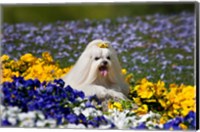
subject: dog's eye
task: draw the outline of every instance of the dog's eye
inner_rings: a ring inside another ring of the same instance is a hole
[[[95,57],[95,60],[99,60],[100,58],[99,57]]]
[[[110,60],[110,57],[108,55],[107,59]]]

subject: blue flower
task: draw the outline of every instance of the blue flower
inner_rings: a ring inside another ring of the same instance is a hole
[[[87,125],[87,119],[82,113],[77,117],[79,118],[79,122],[85,125]]]
[[[195,120],[195,117],[196,115],[194,111],[190,111],[184,118],[184,122],[185,121],[191,122],[194,118]]]
[[[4,126],[11,126],[11,123],[7,120],[1,120],[1,125]]]
[[[75,97],[79,97],[83,99],[85,96],[84,92],[76,90],[74,90],[74,94],[77,96]]]
[[[56,79],[53,81],[61,87],[64,87],[65,83],[62,79]]]
[[[56,114],[57,125],[61,125],[62,123],[63,116],[60,114]]]
[[[144,122],[140,124],[134,129],[147,129],[147,127],[146,127]]]
[[[189,114],[184,117],[184,121],[188,123],[189,124],[189,128],[196,128],[196,113],[193,111],[191,111],[188,113]]]
[[[10,88],[12,88],[12,84],[8,82],[4,82],[6,83],[3,83],[2,92],[4,93],[5,99],[7,97],[8,99],[11,95]]]
[[[95,117],[92,119],[88,121],[88,124],[92,125],[94,127],[99,127],[101,125],[106,125],[111,124],[111,127],[115,127],[115,126],[112,122],[108,120],[103,116],[98,116],[96,117]]]
[[[50,85],[46,86],[46,89],[47,93],[52,93],[54,89],[54,86],[53,85]]]
[[[178,125],[183,122],[183,118],[181,117],[176,117],[173,122],[173,124]]]
[[[70,87],[72,86],[67,85],[69,86],[65,87],[65,91],[71,93],[73,93],[74,92],[72,88]]]
[[[61,107],[60,110],[63,114],[69,114],[71,111],[72,110],[68,107]]]
[[[88,121],[88,125],[91,125],[96,128],[99,126],[97,122],[98,121],[90,120]]]
[[[90,102],[94,101],[98,103],[99,104],[101,104],[101,102],[96,95],[92,95],[94,96],[89,96],[89,100]]]
[[[195,116],[194,118],[195,113],[191,111],[190,113],[189,111],[189,113],[186,117],[182,118],[183,117],[177,117],[171,120],[164,124],[164,129],[168,130],[170,129],[177,130],[181,130],[181,127],[179,125],[182,123],[187,124],[187,127],[191,129],[194,129],[195,127]]]
[[[33,79],[35,87],[39,87],[41,84],[39,80],[37,79],[35,79],[34,81]]]
[[[63,123],[63,119],[65,118],[68,123],[73,123],[77,124],[81,123],[85,125],[86,126],[88,126],[88,124],[93,124],[93,126],[98,126],[101,124],[112,124],[112,122],[108,122],[103,116],[94,117],[90,117],[92,118],[92,120],[88,120],[84,115],[80,113],[78,116],[72,113],[72,108],[74,107],[78,107],[83,103],[85,102],[85,106],[87,107],[91,107],[95,108],[96,107],[92,105],[91,101],[94,101],[99,99],[95,96],[91,96],[90,98],[85,98],[85,94],[81,91],[75,90],[69,86],[65,87],[64,89],[61,85],[57,84],[63,81],[59,80],[57,80],[52,83],[49,83],[45,82],[41,83],[37,80],[24,80],[24,79],[20,77],[21,78],[15,78],[15,80],[11,83],[4,82],[2,90],[3,92],[6,96],[3,97],[3,102],[5,106],[17,106],[24,112],[39,110],[44,114],[46,119],[56,119],[58,125]],[[79,100],[78,98],[82,98],[84,100]]]
[[[85,103],[85,107],[89,108],[90,107],[95,107],[90,103],[92,102],[88,101]]]
[[[27,80],[26,80],[23,85],[24,85],[24,87],[29,89],[33,89],[35,85],[35,82],[31,79]]]
[[[65,119],[70,123],[77,123],[78,117],[74,114],[68,114]]]
[[[39,108],[40,106],[40,108],[44,106],[45,102],[43,98],[39,98],[39,100],[38,98],[36,102],[38,106]]]
[[[31,102],[28,103],[26,107],[28,108],[28,112],[29,111],[37,110],[39,108],[36,102],[31,101]]]
[[[173,125],[172,128],[174,130],[182,130],[179,126],[175,125]]]
[[[170,121],[166,122],[163,126],[163,127],[165,130],[169,130],[172,126],[173,125],[173,121]]]

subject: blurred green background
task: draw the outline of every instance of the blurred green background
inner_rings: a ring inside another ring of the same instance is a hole
[[[122,16],[139,16],[156,13],[170,14],[185,11],[194,12],[195,4],[194,2],[176,3],[170,3],[162,2],[164,3],[158,3],[105,3],[98,3],[69,4],[57,4],[29,5],[4,5],[2,6],[3,16],[3,22],[9,23],[28,22],[41,22],[45,23],[54,22],[60,20],[75,20],[88,18],[89,19],[100,19],[111,18],[111,19]]]

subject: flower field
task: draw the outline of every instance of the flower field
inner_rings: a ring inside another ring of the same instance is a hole
[[[195,27],[194,23],[195,19],[193,14],[186,12],[172,15],[166,15],[158,14],[134,17],[122,17],[114,19],[94,20],[60,21],[53,23],[22,23],[12,24],[4,23],[2,29],[2,43],[1,68],[2,72],[1,87],[1,121],[1,126],[28,127],[74,128],[124,129],[138,129],[183,130],[196,128],[196,87],[194,81],[194,43]],[[61,77],[69,72],[84,49],[89,42],[95,39],[109,40],[118,53],[118,56],[123,67],[122,72],[125,76],[125,80],[130,86],[129,100],[118,100],[112,99],[102,102],[95,96],[86,97],[82,91],[78,91],[69,86],[64,87],[64,83]],[[137,105],[136,109],[133,104]]]

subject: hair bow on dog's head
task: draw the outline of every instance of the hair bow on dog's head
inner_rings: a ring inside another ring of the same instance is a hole
[[[108,44],[106,43],[100,43],[99,42],[98,47],[103,48],[108,48]]]

